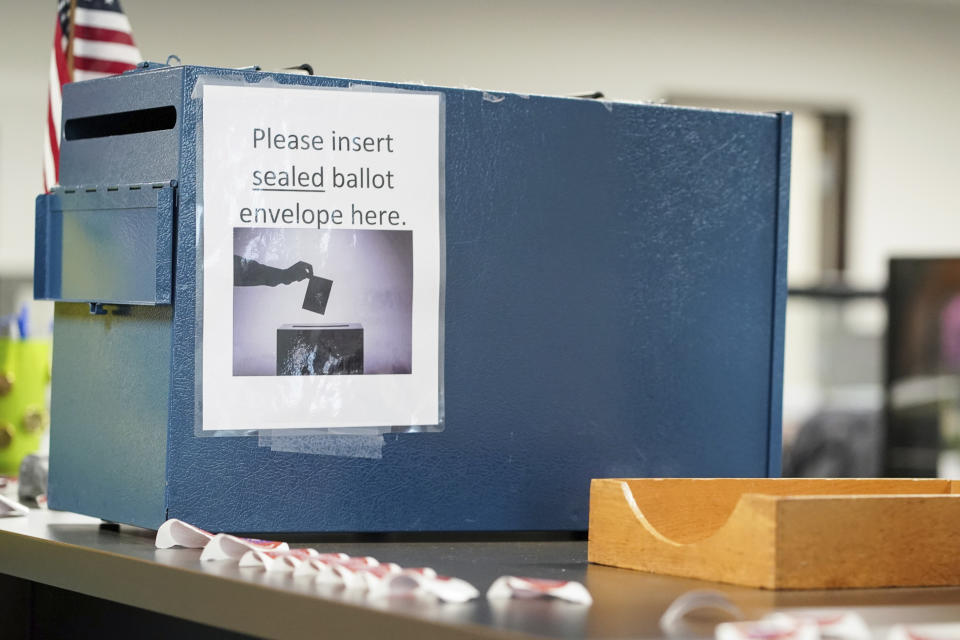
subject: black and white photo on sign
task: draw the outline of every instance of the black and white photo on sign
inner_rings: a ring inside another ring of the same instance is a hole
[[[233,342],[233,375],[243,376],[365,374],[411,374],[411,342],[413,264],[411,231],[394,230],[235,228],[234,233]]]

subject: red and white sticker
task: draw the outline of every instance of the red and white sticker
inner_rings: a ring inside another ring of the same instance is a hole
[[[391,576],[401,573],[403,569],[398,565],[394,563],[382,563],[374,567],[365,568],[358,573],[363,581],[362,588],[368,591],[376,590],[383,582]]]
[[[367,590],[388,573],[399,572],[400,567],[390,562],[385,566],[372,557],[357,557],[335,565],[334,571],[339,577],[344,587],[351,590]]]
[[[2,495],[0,495],[0,517],[6,517],[25,516],[29,514],[29,509],[15,500]]]
[[[584,585],[578,582],[558,580],[549,580],[534,578],[510,576],[502,576],[493,583],[487,593],[487,599],[530,598],[555,598],[574,603],[588,605],[592,603],[592,598]]]
[[[316,550],[307,548],[300,548],[283,551],[257,549],[248,551],[241,557],[239,563],[239,567],[261,567],[267,571],[293,572],[300,564],[308,564],[310,559],[320,555]]]
[[[344,553],[323,553],[312,557],[304,562],[300,562],[295,565],[293,570],[294,576],[309,575],[320,573],[320,567],[327,567],[326,563],[342,562],[350,559],[350,556]]]
[[[897,625],[891,628],[886,640],[960,640],[960,623],[949,623],[947,624]]]
[[[338,585],[349,589],[366,588],[366,580],[360,575],[363,570],[374,567],[380,564],[374,557],[349,557],[345,560],[332,558],[326,559],[315,558],[311,562],[312,566],[317,569],[317,575],[315,581],[320,584]]]
[[[285,542],[271,541],[243,538],[227,534],[220,533],[215,535],[206,545],[200,559],[204,561],[238,559],[248,552],[254,550],[277,551],[284,551],[289,549],[289,545]]]
[[[479,596],[479,591],[471,584],[461,579],[437,575],[436,571],[430,568],[405,569],[398,574],[392,575],[371,590],[371,597],[382,597],[405,596],[431,598],[441,602],[460,603],[469,601]]]
[[[872,634],[863,619],[856,612],[846,611],[812,610],[799,610],[801,611],[778,612],[765,617],[766,620],[785,620],[789,622],[810,622],[816,625],[821,638],[833,640],[871,640]]]
[[[187,548],[204,548],[215,535],[178,519],[169,519],[163,523],[157,531],[155,542],[156,548],[164,549],[177,546]]]
[[[820,633],[816,623],[809,620],[794,620],[785,616],[781,617],[772,616],[761,621],[730,622],[719,624],[715,630],[715,640],[820,640]]]
[[[337,565],[345,561],[345,559],[332,558],[326,557],[312,558],[308,564],[313,569],[316,574],[315,581],[318,584],[333,585],[342,585],[343,581],[335,569]]]

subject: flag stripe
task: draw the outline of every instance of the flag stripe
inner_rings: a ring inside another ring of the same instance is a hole
[[[74,56],[74,67],[76,70],[100,72],[110,74],[117,74],[130,69],[134,68],[135,65],[123,62],[93,58]]]
[[[101,42],[75,37],[73,44],[74,58],[87,58],[126,63],[133,67],[140,61],[139,52],[135,46],[110,42]]]
[[[65,53],[65,41],[58,22],[55,28],[55,34],[52,57],[57,69],[57,78],[61,86],[70,81],[67,71],[67,67]]]
[[[116,0],[76,0],[76,6],[82,8],[99,10],[103,11],[122,12],[119,2]]]
[[[130,33],[131,29],[129,21],[125,15],[121,13],[112,11],[103,11],[78,7],[75,9],[74,24],[83,26],[101,28]]]
[[[55,134],[54,139],[59,141],[60,137],[60,127],[61,99],[60,83],[58,81],[59,76],[57,67],[55,57],[51,55],[50,70],[48,104],[48,114],[53,120],[55,127]]]
[[[45,190],[49,190],[54,185],[58,183],[58,153],[56,156],[51,146],[51,141],[48,134],[43,146],[44,156],[44,166],[43,177],[45,185]]]
[[[48,103],[48,119],[47,123],[48,129],[48,139],[50,142],[49,146],[56,164],[59,158],[59,143],[60,139],[56,134],[53,113]]]
[[[130,33],[103,28],[81,25],[75,25],[74,33],[76,39],[90,40],[123,44],[134,46],[134,42]]]

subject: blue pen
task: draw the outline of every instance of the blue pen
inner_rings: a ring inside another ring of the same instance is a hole
[[[17,317],[17,324],[19,333],[21,340],[27,340],[29,333],[29,308],[25,303],[21,308],[20,312]]]

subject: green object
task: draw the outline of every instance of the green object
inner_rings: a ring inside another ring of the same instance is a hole
[[[0,337],[0,475],[16,475],[22,458],[38,449],[49,422],[49,413],[46,390],[50,380],[51,344],[50,340],[20,340]]]

